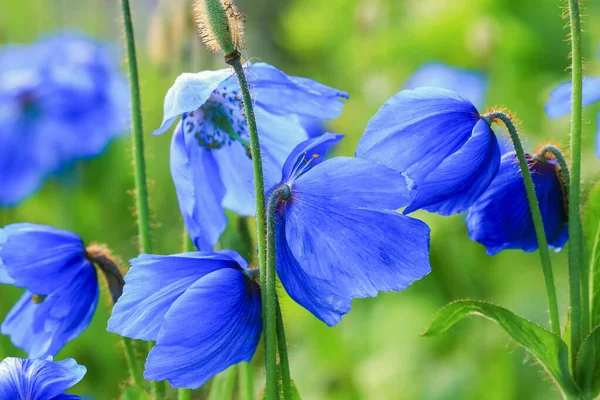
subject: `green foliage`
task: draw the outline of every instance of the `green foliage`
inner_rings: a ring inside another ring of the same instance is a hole
[[[592,294],[592,306],[591,310],[592,316],[592,325],[597,326],[600,322],[600,182],[591,191],[583,211],[583,224],[584,234],[586,241],[586,247],[589,255],[588,259],[590,267]]]
[[[217,375],[212,381],[210,390],[208,400],[224,400],[231,399],[233,395],[234,390],[236,381],[236,366],[234,365]]]
[[[559,387],[567,393],[573,394],[579,392],[570,375],[568,364],[568,347],[559,337],[535,324],[520,317],[506,309],[492,304],[478,301],[457,301],[446,306],[440,310],[424,336],[434,336],[444,333],[461,320],[471,315],[478,315],[489,319],[497,323],[518,343],[533,355],[553,378]]]
[[[122,394],[120,398],[120,400],[151,400],[151,396],[147,393],[138,387],[131,385],[126,387]]]

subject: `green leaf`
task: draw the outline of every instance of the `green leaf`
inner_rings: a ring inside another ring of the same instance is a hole
[[[424,336],[434,336],[444,333],[465,317],[472,315],[479,315],[498,323],[513,339],[532,354],[554,379],[558,386],[568,393],[578,393],[579,391],[572,378],[569,371],[567,346],[559,337],[535,324],[520,317],[506,309],[489,303],[478,301],[458,301],[449,304],[440,310]]]
[[[585,205],[583,215],[583,226],[586,243],[586,248],[589,253],[589,270],[591,275],[592,301],[591,313],[592,326],[600,325],[600,181],[592,190]]]
[[[126,387],[120,398],[120,400],[151,400],[151,396],[143,390],[136,386],[131,385]]]
[[[600,325],[594,328],[582,343],[577,358],[576,370],[575,375],[577,381],[586,392],[591,392],[595,398],[600,392],[600,350]]]

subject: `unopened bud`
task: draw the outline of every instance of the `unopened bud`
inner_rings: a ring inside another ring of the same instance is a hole
[[[196,0],[194,4],[196,19],[200,34],[203,40],[209,49],[214,52],[222,51],[226,58],[239,56],[239,51],[243,46],[243,25],[245,21],[245,17],[240,13],[235,5],[230,0]]]

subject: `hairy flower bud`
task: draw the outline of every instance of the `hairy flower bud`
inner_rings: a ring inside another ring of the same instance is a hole
[[[196,19],[200,34],[203,40],[209,49],[214,52],[222,51],[226,57],[236,55],[243,46],[243,25],[245,21],[245,17],[240,13],[235,5],[230,0],[196,0],[194,4]]]

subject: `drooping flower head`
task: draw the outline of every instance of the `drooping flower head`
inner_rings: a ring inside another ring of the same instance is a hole
[[[151,380],[167,380],[176,388],[198,388],[214,375],[241,361],[250,361],[256,350],[262,331],[260,288],[256,281],[258,270],[249,269],[245,260],[234,251],[222,250],[217,252],[196,252],[165,256],[143,254],[131,261],[131,268],[126,276],[123,295],[116,304],[108,323],[108,330],[130,338],[157,341],[147,358],[144,376]]]
[[[506,249],[520,249],[527,252],[538,250],[538,244],[524,184],[516,154],[513,152],[503,155],[498,173],[488,188],[469,210],[467,221],[470,238],[484,245],[489,256]],[[558,164],[554,158],[546,157],[542,159],[526,155],[540,207],[545,231],[550,247],[559,249],[564,246],[568,238],[567,202]]]
[[[477,107],[483,106],[487,89],[488,83],[487,77],[481,72],[453,67],[439,62],[432,62],[421,66],[407,81],[404,86],[404,89],[411,90],[421,87],[436,87],[454,91],[470,101]]]
[[[254,216],[253,177],[252,166],[248,150],[248,132],[239,97],[239,84],[229,68],[217,71],[205,71],[195,74],[187,73],[179,76],[165,97],[163,124],[154,134],[164,133],[181,115],[181,120],[175,129],[171,150],[171,169],[184,222],[196,247],[201,250],[213,250],[227,223],[224,208],[245,216]],[[251,65],[247,63],[247,78],[252,90],[261,146],[266,185],[271,185],[281,181],[281,168],[291,150],[308,137],[300,122],[298,118],[331,119],[340,115],[346,93],[327,87],[309,79],[289,76],[267,64],[261,63]]]
[[[10,205],[20,202],[38,188],[48,174],[78,159],[98,156],[110,140],[126,131],[128,107],[128,94],[126,81],[119,70],[119,61],[112,46],[98,42],[77,33],[63,33],[52,37],[44,38],[33,44],[23,45],[6,45],[0,49],[0,205]]]
[[[545,110],[548,116],[553,119],[569,114],[571,110],[572,98],[572,82],[565,82],[558,85],[550,94],[550,98],[545,107]],[[587,106],[600,101],[600,77],[584,77],[583,82],[582,105]],[[597,125],[596,152],[597,156],[600,157],[600,114],[599,112]]]
[[[74,358],[56,362],[48,360],[36,360],[7,357],[0,364],[0,398],[7,400],[73,400],[82,399],[78,396],[65,394],[64,392],[79,382],[86,373],[86,367],[78,365]]]
[[[488,186],[498,170],[501,152],[495,134],[471,102],[454,92],[440,88],[423,87],[413,90],[403,90],[387,101],[369,122],[356,150],[357,157],[382,164],[402,174],[408,180],[411,199],[403,213],[409,213],[419,209],[423,209],[443,215],[449,215],[461,212],[469,208]]]
[[[30,358],[43,358],[56,355],[66,343],[74,339],[88,327],[97,306],[99,295],[98,277],[92,261],[96,262],[108,278],[111,291],[115,300],[120,294],[120,272],[114,270],[106,271],[105,264],[109,264],[100,257],[87,251],[80,237],[73,233],[47,226],[27,223],[7,225],[0,232],[0,283],[13,285],[27,289],[21,298],[8,314],[1,326],[1,333],[10,336],[13,343],[27,352]]]
[[[337,143],[342,135],[327,134],[298,145],[288,158],[283,168],[283,178],[278,188],[288,192],[286,197],[281,199],[275,216],[277,271],[283,285],[293,299],[329,325],[336,325],[350,309],[352,298],[375,297],[379,291],[402,290],[429,272],[429,229],[425,223],[403,215],[395,211],[408,202],[408,192],[403,176],[380,164],[358,158],[338,157],[323,162],[328,148]]]

